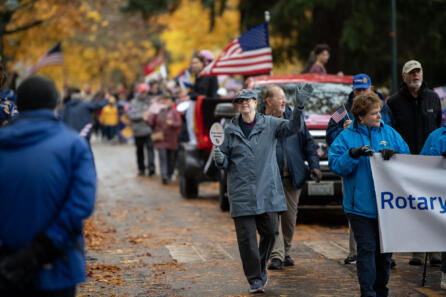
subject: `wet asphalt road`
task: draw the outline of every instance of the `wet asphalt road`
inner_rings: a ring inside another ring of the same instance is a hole
[[[161,184],[159,177],[137,177],[134,147],[130,145],[111,145],[93,141],[99,184],[96,210],[90,222],[94,225],[94,243],[87,252],[87,260],[89,275],[87,282],[79,287],[77,296],[247,296],[248,285],[242,271],[233,223],[227,212],[220,212],[218,205],[218,185],[213,183],[200,185],[200,198],[186,200],[180,196],[176,182],[166,186]],[[296,230],[291,254],[297,265],[278,271],[269,271],[270,278],[264,296],[359,296],[355,265],[343,265],[343,259],[347,256],[348,231],[342,214],[331,212],[306,211],[299,213],[300,218]],[[398,267],[392,271],[389,286],[392,296],[446,296],[446,291],[439,289],[440,274],[438,267],[429,267],[426,287],[420,288],[422,267],[413,267],[408,265],[409,254],[394,255]]]

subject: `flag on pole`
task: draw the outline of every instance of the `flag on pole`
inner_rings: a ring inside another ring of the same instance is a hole
[[[345,105],[341,105],[331,116],[331,120],[332,119],[336,122],[334,123],[339,123],[347,114],[347,112],[344,106]]]
[[[206,67],[200,74],[200,76],[221,75],[231,75],[235,74],[248,75],[258,74],[270,72],[272,69],[272,51],[269,43],[268,28],[268,23],[261,24],[252,28],[228,44],[219,57]]]
[[[31,75],[37,72],[40,68],[52,65],[63,65],[63,54],[61,46],[61,42],[59,42],[54,46],[44,55],[43,55],[31,69],[30,71],[30,75]]]
[[[161,65],[165,64],[165,60],[164,53],[165,52],[161,51],[143,67],[144,75],[144,76],[148,76],[149,75],[156,70],[156,68],[161,66]]]

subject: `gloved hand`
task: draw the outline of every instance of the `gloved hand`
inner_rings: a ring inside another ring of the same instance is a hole
[[[223,165],[224,161],[224,156],[219,147],[217,145],[214,149],[214,160],[217,165]]]
[[[315,183],[319,183],[323,176],[322,177],[322,172],[318,169],[316,168],[312,168],[314,169],[311,169],[310,177],[315,181],[317,182]]]
[[[386,161],[390,159],[393,155],[397,153],[395,150],[391,149],[385,149],[378,151],[381,152],[383,160],[387,160]]]
[[[298,89],[300,88],[296,87],[295,94],[295,98],[294,107],[302,109],[303,107],[304,109],[304,103],[307,98],[311,95],[313,91],[313,86],[312,88],[311,84],[305,84],[302,88]]]
[[[373,155],[373,151],[370,146],[366,145],[361,146],[356,148],[351,148],[349,151],[350,156],[355,159],[361,156],[371,156]]]
[[[446,158],[446,152],[445,150],[442,154],[442,156]]]
[[[32,288],[37,278],[36,273],[44,264],[51,263],[63,254],[44,233],[39,233],[32,242],[25,247],[13,253],[6,256],[0,260],[0,276],[8,286],[18,289],[27,289]]]

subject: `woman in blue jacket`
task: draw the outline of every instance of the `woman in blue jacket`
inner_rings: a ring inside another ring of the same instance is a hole
[[[383,103],[375,93],[366,93],[355,98],[352,108],[352,112],[354,119],[353,123],[336,138],[329,150],[329,167],[335,173],[343,177],[344,183],[344,189],[343,206],[352,226],[357,244],[357,272],[362,296],[366,297],[373,296],[388,296],[387,284],[390,274],[391,253],[380,253],[379,242],[379,235],[377,215],[376,197],[369,159],[374,152],[381,152],[383,159],[388,160],[396,153],[409,154],[409,148],[400,135],[392,128],[381,121],[380,111]]]

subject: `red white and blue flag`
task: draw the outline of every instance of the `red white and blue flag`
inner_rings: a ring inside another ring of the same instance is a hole
[[[61,46],[61,42],[59,42],[49,50],[45,55],[40,58],[37,62],[31,69],[29,74],[31,75],[38,71],[40,68],[52,65],[63,65],[63,54]]]
[[[339,123],[347,114],[347,112],[344,106],[340,106],[331,116],[331,118],[336,122],[334,123]]]
[[[269,42],[268,25],[266,22],[254,27],[247,31],[227,45],[220,56],[205,68],[200,74],[200,76],[225,75],[232,75],[236,74],[245,75],[252,75],[256,74],[267,73],[272,70],[272,51]]]

